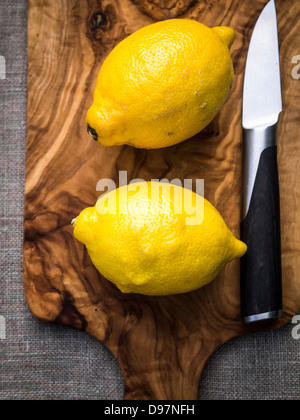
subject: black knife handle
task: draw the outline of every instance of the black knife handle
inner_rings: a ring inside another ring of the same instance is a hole
[[[276,127],[274,127],[259,135],[269,138],[265,147],[260,154],[253,188],[250,192],[249,203],[246,215],[241,225],[241,239],[247,244],[248,249],[245,255],[241,260],[241,303],[242,317],[245,323],[274,318],[281,316],[282,306],[281,256],[280,223],[280,209],[277,155],[277,148],[275,143],[276,133]],[[254,146],[250,145],[257,139],[257,133],[245,133],[247,145],[244,157],[244,162],[250,158],[246,154]],[[244,188],[250,187],[244,178]]]

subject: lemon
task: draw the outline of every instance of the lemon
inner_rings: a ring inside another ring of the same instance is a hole
[[[233,79],[233,67],[229,49],[235,38],[235,31],[227,27],[210,28],[196,21],[187,19],[173,19],[155,23],[140,29],[123,40],[114,48],[105,60],[100,70],[95,88],[93,104],[87,112],[86,121],[88,132],[103,145],[108,146],[127,144],[139,148],[149,149],[167,147],[188,139],[202,130],[217,114],[228,97]]]
[[[234,237],[218,211],[205,199],[187,188],[163,182],[149,181],[151,182],[139,182],[123,186],[100,197],[95,206],[84,209],[73,222],[75,237],[86,246],[92,261],[97,269],[105,278],[113,283],[124,293],[137,293],[147,295],[166,295],[184,293],[197,289],[211,282],[228,262],[246,253],[246,245]]]

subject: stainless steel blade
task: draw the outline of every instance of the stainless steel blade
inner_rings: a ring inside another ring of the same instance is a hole
[[[254,28],[251,39],[246,63],[243,98],[243,107],[242,124],[244,128],[266,127],[275,124],[282,109],[281,87],[277,23],[275,1],[271,0],[265,7],[258,19]]]

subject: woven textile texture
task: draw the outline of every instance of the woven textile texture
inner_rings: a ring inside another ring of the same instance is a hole
[[[29,311],[24,295],[22,271],[24,180],[26,136],[26,48],[27,4],[26,0],[0,0],[0,55],[6,59],[6,79],[0,79],[0,274],[1,278],[0,301],[0,400],[7,400],[58,400],[62,399],[119,400],[123,398],[124,385],[121,372],[116,361],[105,347],[93,338],[84,333],[37,320]],[[281,399],[300,399],[299,381],[300,377],[300,341],[292,338],[293,325],[289,324],[279,330],[254,334],[237,338],[223,345],[212,357],[205,368],[199,392],[199,400],[262,399],[274,400]]]

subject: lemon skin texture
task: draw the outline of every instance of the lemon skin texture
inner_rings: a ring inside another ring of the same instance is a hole
[[[235,238],[214,206],[194,192],[176,185],[152,181],[136,183],[128,186],[123,186],[100,197],[95,206],[84,209],[74,221],[74,236],[85,245],[93,263],[97,269],[105,278],[113,283],[124,293],[137,293],[147,295],[168,295],[184,293],[197,289],[211,282],[228,262],[245,254],[247,247],[243,242]]]
[[[235,38],[235,31],[227,27],[210,28],[196,21],[188,19],[173,19],[155,23],[138,30],[119,43],[106,58],[100,70],[95,88],[93,103],[86,115],[86,122],[89,134],[103,145],[108,146],[128,144],[137,148],[153,149],[167,147],[183,141],[195,135],[208,125],[217,114],[229,95],[233,79],[233,66],[229,50]]]

